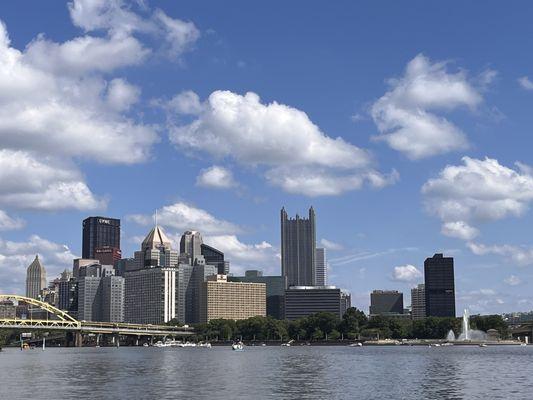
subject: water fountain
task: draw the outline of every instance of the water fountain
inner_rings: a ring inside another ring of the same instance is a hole
[[[487,337],[486,333],[482,331],[470,329],[469,320],[469,313],[467,309],[464,309],[463,315],[462,326],[462,330],[460,335],[456,339],[454,333],[451,329],[448,333],[447,338],[448,341],[463,341],[461,342],[470,341],[486,341]]]

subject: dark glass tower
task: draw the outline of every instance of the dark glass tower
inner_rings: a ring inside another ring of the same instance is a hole
[[[202,243],[200,247],[201,247],[201,253],[204,257],[206,264],[211,265],[217,266],[218,274],[228,275],[229,271],[229,262],[224,260],[224,253],[212,247]]]
[[[87,259],[95,259],[97,256],[95,250],[99,248],[109,247],[110,248],[120,249],[120,219],[118,219],[96,216],[98,217],[88,217],[83,222],[83,233],[82,254],[82,258]]]
[[[425,285],[426,316],[445,317],[455,317],[455,300],[454,277],[454,262],[453,257],[443,257],[443,254],[438,253],[432,257],[426,259],[424,263]]]
[[[315,213],[313,207],[310,207],[308,218],[300,218],[297,214],[295,218],[288,218],[287,212],[282,207],[281,214],[281,259],[282,275],[286,277],[288,286],[312,286],[316,285],[315,260],[316,244],[315,221]]]

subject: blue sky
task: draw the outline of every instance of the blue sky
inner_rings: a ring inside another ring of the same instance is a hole
[[[251,267],[279,274],[279,211],[284,205],[290,214],[305,215],[312,204],[317,212],[317,241],[327,244],[330,282],[350,291],[354,305],[367,311],[371,289],[399,289],[409,305],[409,288],[422,281],[423,260],[438,251],[455,257],[457,308],[470,307],[472,314],[533,309],[530,287],[533,277],[533,246],[530,236],[533,177],[531,147],[533,88],[533,60],[528,50],[533,44],[529,2],[442,2],[370,2],[183,2],[82,0],[71,2],[1,2],[0,71],[0,292],[23,292],[26,265],[39,252],[52,278],[81,253],[81,220],[89,215],[106,215],[123,219],[123,253],[130,256],[150,227],[154,210],[159,209],[161,223],[174,239],[187,228],[201,230],[207,242],[225,251],[235,273]]]

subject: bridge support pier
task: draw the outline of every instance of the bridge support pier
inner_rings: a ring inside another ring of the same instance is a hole
[[[119,334],[114,334],[113,340],[117,348],[120,347],[120,339]]]
[[[74,342],[75,347],[82,347],[83,345],[83,336],[81,332],[76,332],[75,335],[75,344]]]

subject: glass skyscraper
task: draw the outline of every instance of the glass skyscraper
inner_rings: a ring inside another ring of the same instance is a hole
[[[316,280],[315,256],[316,248],[315,215],[313,207],[310,207],[308,218],[301,218],[297,214],[295,218],[289,218],[284,208],[281,211],[281,259],[282,275],[286,277],[288,287],[293,286],[316,286]]]
[[[97,217],[88,217],[83,222],[82,259],[93,259],[97,258],[96,249],[107,247],[116,249],[120,249],[120,219],[95,216]]]
[[[455,300],[454,277],[454,262],[453,257],[443,257],[443,254],[438,253],[432,257],[425,260],[424,264],[425,286],[425,294],[426,316],[445,317],[455,317]]]

